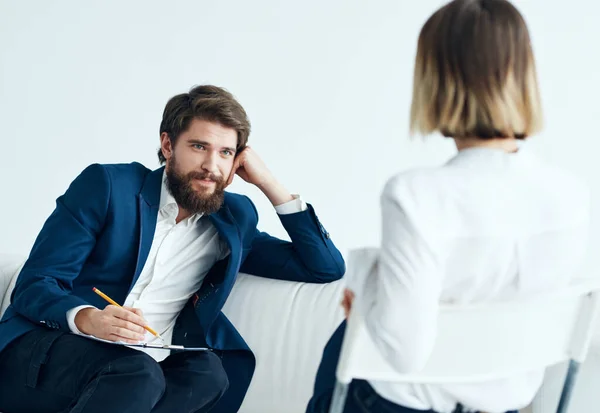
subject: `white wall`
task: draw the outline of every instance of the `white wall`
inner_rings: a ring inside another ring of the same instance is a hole
[[[228,87],[246,107],[254,126],[251,142],[283,183],[315,205],[320,217],[341,250],[379,241],[378,195],[387,177],[395,172],[416,165],[440,163],[454,152],[450,142],[434,136],[428,141],[410,140],[407,133],[413,61],[419,28],[441,1],[320,1],[284,2],[275,0],[247,1],[106,1],[100,2],[25,0],[0,0],[0,120],[4,159],[0,171],[4,177],[0,219],[0,251],[27,254],[40,227],[54,207],[54,202],[80,170],[92,162],[141,162],[152,168],[157,167],[158,129],[164,104],[172,96],[200,83],[212,83]],[[546,132],[531,142],[544,156],[577,172],[595,187],[600,181],[600,164],[596,161],[600,87],[596,73],[600,60],[593,38],[600,38],[600,29],[593,20],[600,10],[598,3],[581,0],[571,1],[572,6],[541,0],[517,2],[529,22],[537,56],[547,123]],[[285,238],[284,232],[265,197],[239,181],[231,189],[250,194],[261,211],[261,228]],[[579,1],[587,13],[571,12]],[[599,237],[594,237],[594,248],[599,247]]]
[[[438,0],[320,1],[152,1],[0,0],[0,116],[2,196],[0,204],[0,252],[27,254],[40,227],[71,180],[88,164],[139,161],[152,168],[157,167],[158,129],[164,104],[171,96],[203,82],[226,86],[242,101],[254,123],[251,143],[283,183],[314,205],[341,251],[365,244],[376,244],[379,236],[378,195],[388,175],[411,166],[440,163],[453,153],[450,142],[434,137],[425,142],[409,139],[407,133],[413,60],[418,32],[428,15],[443,2]],[[516,0],[530,25],[536,53],[547,125],[545,132],[530,143],[542,156],[579,174],[592,186],[595,201],[592,246],[587,272],[598,272],[600,239],[598,188],[600,178],[598,131],[600,84],[598,79],[600,26],[595,25],[600,5],[590,0],[573,0],[567,3],[542,0]],[[286,237],[266,198],[249,186],[237,181],[232,189],[253,196],[261,214],[261,228],[279,236]]]

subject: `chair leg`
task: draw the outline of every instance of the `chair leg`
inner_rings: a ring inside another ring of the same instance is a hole
[[[344,408],[349,387],[351,383],[342,383],[336,380],[336,383],[333,394],[331,403],[329,413],[342,413]]]
[[[557,410],[557,413],[566,413],[571,398],[572,392],[578,372],[580,365],[580,363],[573,360],[570,360],[566,377]]]

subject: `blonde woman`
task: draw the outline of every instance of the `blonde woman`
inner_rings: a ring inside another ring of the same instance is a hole
[[[458,153],[443,166],[400,173],[389,180],[381,196],[382,219],[382,237],[376,271],[369,275],[363,292],[346,291],[343,304],[349,312],[353,306],[364,315],[368,329],[379,349],[399,372],[415,372],[424,367],[435,341],[439,302],[466,303],[498,300],[565,286],[581,264],[585,254],[589,216],[589,189],[569,173],[540,161],[520,143],[541,129],[542,119],[534,59],[526,23],[517,9],[506,0],[454,0],[435,12],[423,26],[418,42],[411,113],[411,130],[424,134],[438,132],[455,141]],[[542,381],[544,371],[534,371],[503,380],[456,385],[398,384],[384,382],[355,380],[350,387],[345,412],[446,413],[465,411],[506,412],[522,408],[531,402]],[[326,346],[307,413],[328,412],[334,385],[335,370],[345,327],[343,323]]]

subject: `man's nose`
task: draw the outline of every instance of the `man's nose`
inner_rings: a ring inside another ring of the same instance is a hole
[[[202,169],[209,172],[216,174],[218,173],[217,162],[217,158],[216,154],[212,153],[208,153],[206,157],[204,159],[202,165]]]

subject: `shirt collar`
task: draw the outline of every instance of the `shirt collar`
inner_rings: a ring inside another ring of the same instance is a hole
[[[449,165],[460,165],[465,166],[484,165],[486,169],[495,168],[500,168],[504,169],[508,168],[517,167],[535,162],[535,158],[527,146],[521,142],[517,142],[518,152],[510,153],[498,148],[477,147],[469,148],[460,151],[446,163]]]

